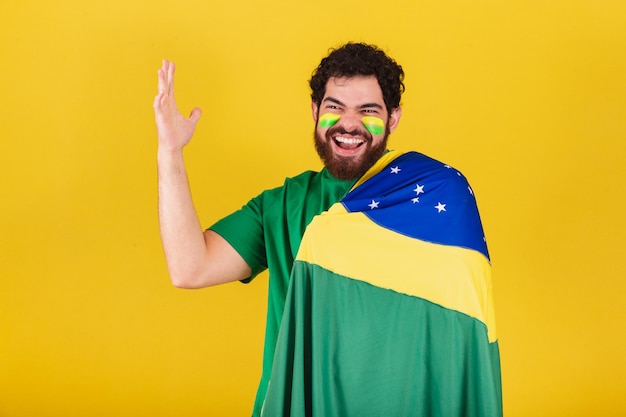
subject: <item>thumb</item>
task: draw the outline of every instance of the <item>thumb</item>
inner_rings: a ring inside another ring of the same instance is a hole
[[[202,114],[202,112],[200,108],[194,108],[193,110],[192,108],[189,118],[189,120],[195,125],[200,118]]]

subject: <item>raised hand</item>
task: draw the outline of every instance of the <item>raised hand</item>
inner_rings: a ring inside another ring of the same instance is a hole
[[[201,114],[200,108],[194,108],[191,112],[188,118],[183,116],[178,109],[174,95],[174,80],[175,64],[164,59],[162,66],[158,73],[158,91],[153,104],[157,128],[159,148],[165,151],[180,151],[184,146],[188,144],[192,137]]]

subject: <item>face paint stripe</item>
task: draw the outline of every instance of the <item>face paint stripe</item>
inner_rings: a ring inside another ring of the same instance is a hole
[[[325,128],[330,127],[337,123],[337,122],[340,118],[340,115],[333,113],[325,113],[319,117],[318,124],[319,128]]]
[[[371,134],[375,135],[384,134],[384,123],[382,119],[372,116],[365,116],[361,119],[364,126]]]

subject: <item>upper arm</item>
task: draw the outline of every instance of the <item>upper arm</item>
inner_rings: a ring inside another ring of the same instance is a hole
[[[265,240],[264,212],[266,192],[252,199],[240,209],[221,219],[212,225],[204,233],[204,238],[206,249],[206,254],[201,271],[188,288],[198,288],[236,281],[248,280],[267,268]]]
[[[213,230],[205,230],[204,237],[212,270],[211,279],[209,285],[214,285],[228,282],[239,281],[250,277],[252,272],[250,267],[239,253],[221,236]]]
[[[193,281],[179,282],[175,282],[174,285],[180,288],[202,288],[245,279],[251,277],[251,268],[242,257],[224,238],[214,231],[207,229],[204,233],[204,238],[206,249],[206,255],[204,265]]]

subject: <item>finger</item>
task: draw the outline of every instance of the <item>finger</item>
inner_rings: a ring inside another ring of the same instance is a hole
[[[156,110],[163,111],[166,106],[166,93],[163,91],[159,91],[156,95],[153,102],[153,106],[154,110]]]
[[[167,82],[168,92],[169,94],[173,95],[174,89],[174,79],[175,65],[173,62],[169,62],[169,64],[167,70],[167,78],[168,84]]]
[[[161,92],[165,92],[168,88],[167,86],[168,82],[167,78],[169,65],[169,61],[167,59],[163,59],[161,68],[158,71],[158,91]]]
[[[196,108],[192,109],[190,114],[189,119],[194,125],[197,123],[200,118],[202,114],[202,112],[200,108]]]
[[[163,68],[162,68],[158,70],[158,93],[161,94],[165,92],[166,88],[166,86],[165,73]]]

